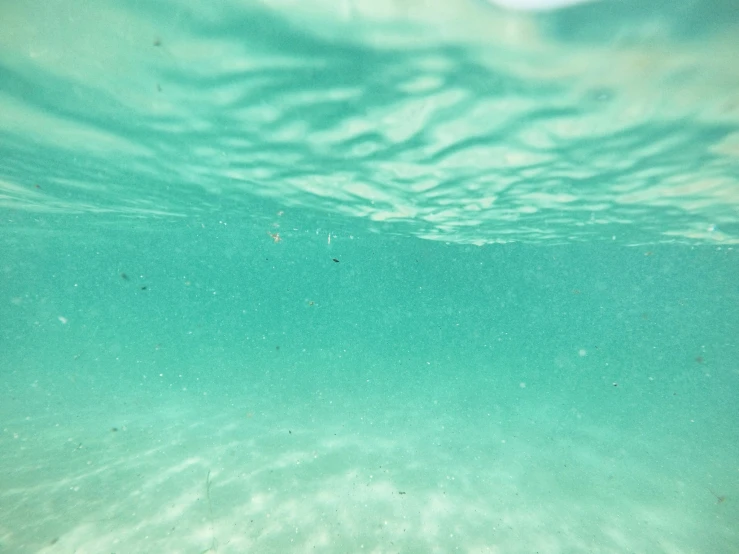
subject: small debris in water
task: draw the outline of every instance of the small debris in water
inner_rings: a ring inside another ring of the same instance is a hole
[[[726,496],[717,494],[712,490],[709,488],[707,488],[712,495],[717,499],[717,504],[721,504],[722,503],[726,500]]]

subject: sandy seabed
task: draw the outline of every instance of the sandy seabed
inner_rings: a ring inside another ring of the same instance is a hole
[[[205,396],[172,395],[140,397],[125,406],[99,400],[54,409],[19,398],[4,407],[0,444],[0,553],[234,553],[335,552],[640,553],[736,552],[737,502],[669,463],[670,451],[659,454],[660,447],[572,417],[570,426],[532,409],[507,419],[497,410],[474,418],[437,406],[325,395],[264,408],[264,399]]]

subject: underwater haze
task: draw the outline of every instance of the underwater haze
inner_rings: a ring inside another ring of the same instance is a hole
[[[0,553],[460,553],[731,554],[739,551],[739,15],[733,0],[527,2],[474,0],[51,1],[2,3],[0,12]]]

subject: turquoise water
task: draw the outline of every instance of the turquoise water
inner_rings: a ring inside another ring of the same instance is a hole
[[[730,2],[596,2],[542,12],[510,11],[485,2],[351,2],[91,3],[78,0],[33,8],[24,2],[0,7],[0,381],[0,553],[151,553],[258,552],[729,553],[739,551],[739,341],[739,69],[739,14]]]

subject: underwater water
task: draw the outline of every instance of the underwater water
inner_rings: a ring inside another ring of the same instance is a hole
[[[739,77],[739,15],[731,1],[593,2],[529,12],[482,1],[354,1],[73,2],[19,3],[0,6],[0,409],[0,553],[348,553],[730,553],[739,551]]]

